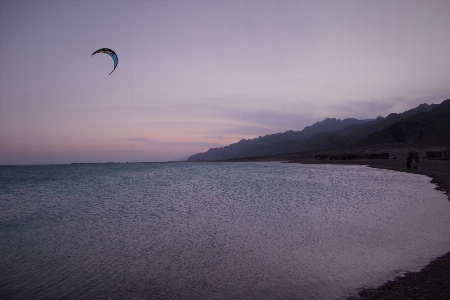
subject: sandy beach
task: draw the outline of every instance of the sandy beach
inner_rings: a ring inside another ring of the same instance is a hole
[[[363,288],[359,291],[358,296],[347,298],[352,300],[359,299],[390,299],[394,300],[411,299],[450,299],[450,252],[445,255],[437,258],[430,263],[418,272],[411,272],[387,282],[381,286],[374,288]],[[421,169],[412,170],[408,170],[406,164],[407,151],[401,151],[396,154],[396,159],[392,159],[352,160],[316,160],[313,158],[299,157],[290,161],[293,162],[312,164],[350,164],[367,165],[371,167],[426,175],[432,178],[431,182],[437,185],[436,189],[444,191],[450,199],[450,161],[446,160],[435,160],[421,159],[418,165]]]

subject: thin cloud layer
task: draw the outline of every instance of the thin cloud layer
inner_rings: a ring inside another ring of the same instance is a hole
[[[215,146],[222,146],[242,140],[289,130],[299,130],[325,118],[373,118],[407,110],[423,103],[439,103],[450,97],[450,43],[450,1],[242,1],[112,1],[106,8],[103,2],[71,1],[58,2],[32,1],[0,1],[1,44],[0,93],[0,164],[61,163],[94,160],[155,161],[188,156]],[[91,57],[92,52],[104,47],[114,49],[121,59],[116,69],[110,76],[111,57]]]

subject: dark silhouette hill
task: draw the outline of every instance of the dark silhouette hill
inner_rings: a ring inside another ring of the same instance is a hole
[[[393,113],[384,118],[380,117],[371,120],[343,119],[328,118],[305,128],[301,131],[290,131],[265,136],[250,140],[243,140],[225,147],[213,148],[204,153],[199,153],[189,157],[187,161],[221,160],[248,157],[272,155],[297,152],[338,148],[353,146],[380,145],[392,143],[401,143],[411,145],[424,146],[431,145],[435,146],[450,145],[449,133],[450,123],[450,99],[438,104],[422,104],[417,107],[399,114]]]
[[[209,160],[227,159],[250,156],[271,154],[286,153],[287,149],[292,148],[291,144],[310,138],[322,132],[331,132],[343,129],[351,125],[362,124],[373,120],[359,120],[352,118],[342,120],[334,118],[328,118],[305,128],[301,131],[296,131],[290,130],[283,133],[279,133],[263,136],[253,139],[243,139],[236,143],[227,146],[209,149],[207,152],[193,155],[188,158],[188,161]],[[286,150],[283,150],[279,147],[286,147]]]
[[[450,99],[448,99],[430,111],[426,112],[418,113],[400,121],[395,123],[380,131],[375,131],[364,139],[356,143],[356,145],[378,145],[400,143],[407,145],[412,145],[420,147],[433,146],[450,146]]]

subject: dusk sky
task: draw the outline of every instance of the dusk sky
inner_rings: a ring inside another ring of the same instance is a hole
[[[328,117],[345,118],[372,118],[405,111],[423,103],[440,103],[450,97],[450,1],[315,1],[55,1],[0,1],[0,164],[37,164],[83,162],[110,162],[165,161],[187,156],[246,139],[289,130],[298,130]],[[90,55],[95,51],[104,47],[113,49],[118,54],[118,66],[112,74],[113,60],[106,54]]]

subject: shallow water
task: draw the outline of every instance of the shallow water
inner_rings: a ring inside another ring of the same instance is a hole
[[[311,165],[268,163],[157,163],[153,164],[104,164],[1,167],[0,173],[0,296],[24,299],[334,299],[354,293],[358,287],[378,284],[403,272],[416,270],[450,249],[450,204],[443,192],[437,192],[426,176],[355,166]]]

